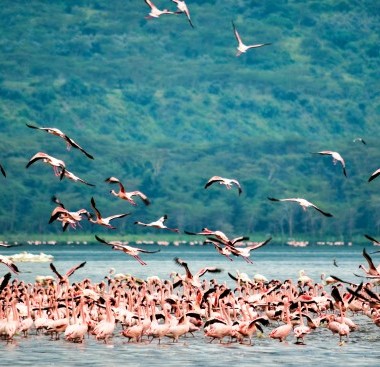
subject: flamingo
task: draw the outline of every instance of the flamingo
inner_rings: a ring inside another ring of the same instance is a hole
[[[191,20],[190,13],[188,9],[187,4],[184,2],[186,1],[178,0],[172,0],[172,2],[176,3],[178,8],[179,12],[176,13],[185,13],[186,16],[192,28],[194,28],[194,26]]]
[[[295,329],[293,330],[296,338],[296,344],[305,344],[304,341],[304,337],[311,332],[312,329],[308,326],[304,324],[303,320],[303,316],[301,308],[301,303],[299,300],[298,305],[298,311],[300,319],[300,324],[293,328]]]
[[[213,244],[218,253],[224,256],[230,260],[230,261],[234,261],[233,260],[230,256],[232,253],[228,247],[226,246],[222,246],[213,239],[208,239],[203,242],[203,244],[207,244],[209,243]]]
[[[281,343],[285,340],[292,330],[292,324],[290,320],[289,309],[289,301],[286,299],[284,302],[284,307],[282,312],[287,314],[286,315],[286,324],[280,326],[272,330],[270,334],[269,333],[269,337],[273,339],[278,339]]]
[[[121,251],[133,257],[142,265],[148,265],[139,257],[139,253],[155,253],[160,252],[160,250],[150,251],[139,248],[121,244],[120,242],[108,242],[105,240],[95,235],[95,237],[99,242],[112,246],[112,249]]]
[[[343,174],[347,177],[347,175],[345,167],[345,162],[341,155],[338,152],[326,150],[327,151],[322,151],[314,153],[311,154],[327,155],[331,156],[333,160],[333,164],[336,165],[338,161],[341,165],[343,170]]]
[[[78,149],[84,153],[88,158],[93,159],[95,158],[87,152],[79,145],[72,139],[60,130],[56,128],[46,127],[41,127],[35,126],[28,124],[26,124],[29,128],[38,129],[59,137],[66,141],[68,150],[72,147]]]
[[[66,168],[65,162],[47,154],[42,152],[38,152],[30,159],[26,166],[26,168],[27,168],[34,163],[39,160],[41,160],[45,163],[50,164],[53,168],[54,172],[56,176],[60,176],[60,179],[62,179],[64,175]],[[58,170],[61,169],[61,172]]]
[[[268,45],[271,45],[271,43],[265,43],[249,45],[245,45],[242,41],[240,36],[233,21],[232,22],[233,30],[237,41],[238,43],[236,56],[240,56],[242,53],[246,53],[247,51],[248,50],[252,48],[257,48]]]
[[[274,201],[287,201],[294,202],[298,203],[305,211],[308,207],[311,207],[315,209],[325,216],[330,217],[334,216],[333,215],[329,213],[322,210],[312,203],[302,198],[290,198],[278,199],[270,197],[268,197],[269,200]]]
[[[4,177],[6,177],[6,172],[2,165],[0,163],[0,170]]]
[[[158,18],[162,15],[169,14],[176,14],[176,13],[167,9],[165,9],[161,10],[157,8],[151,0],[144,0],[146,4],[150,7],[150,11],[148,16],[146,16],[147,19],[154,18]]]
[[[370,175],[370,176],[368,180],[368,182],[370,182],[376,178],[380,175],[380,168],[376,170]]]
[[[2,263],[8,267],[14,274],[19,274],[19,272],[20,272],[18,268],[12,260],[11,260],[7,257],[3,255],[0,255],[0,263]]]
[[[88,218],[90,220],[89,221],[95,224],[101,225],[112,229],[116,229],[116,227],[112,226],[110,223],[111,220],[124,217],[129,215],[132,213],[126,213],[113,215],[108,217],[102,217],[100,211],[96,208],[96,204],[94,199],[92,196],[91,201],[91,205],[94,210],[96,215],[96,217],[94,220],[90,214]]]
[[[257,250],[259,248],[264,246],[269,243],[272,239],[272,237],[270,237],[264,241],[251,245],[244,247],[238,247],[232,246],[227,244],[228,249],[230,250],[232,254],[236,256],[240,256],[248,263],[253,263],[253,261],[249,258],[251,251]]]
[[[231,189],[233,184],[237,186],[239,195],[242,193],[242,189],[240,183],[235,179],[224,178],[219,176],[212,176],[205,185],[204,189],[205,188],[206,189],[211,185],[217,182],[222,185],[225,185],[227,189]]]
[[[106,318],[97,323],[93,331],[95,335],[97,340],[103,340],[107,345],[109,339],[112,335],[114,331],[116,325],[115,324],[115,318],[112,313],[109,297],[106,300]]]
[[[86,184],[86,185],[94,187],[95,185],[88,182],[82,179],[71,172],[67,170],[65,170],[63,175],[69,179],[75,182],[80,182]]]
[[[366,260],[368,264],[368,271],[363,265],[359,265],[359,269],[360,267],[367,275],[371,276],[380,277],[380,265],[377,269],[372,260],[372,259],[366,251],[364,247],[363,249],[363,255]]]
[[[83,342],[85,334],[88,332],[88,325],[86,321],[84,311],[83,309],[84,305],[84,300],[82,296],[80,299],[79,309],[79,313],[80,319],[77,319],[76,313],[75,310],[75,302],[72,302],[73,308],[74,323],[67,326],[67,327],[64,334],[66,340],[74,342]]]
[[[190,284],[195,287],[201,287],[200,277],[201,277],[208,272],[213,273],[219,273],[223,270],[222,269],[215,267],[205,267],[201,269],[195,274],[193,275],[190,271],[187,263],[183,260],[175,256],[174,260],[176,264],[184,268],[186,272],[186,275],[184,281],[189,284]]]
[[[87,261],[85,261],[71,268],[63,275],[58,272],[53,263],[50,263],[50,267],[52,271],[56,274],[59,280],[59,283],[68,283],[68,278],[75,273],[75,271],[85,266],[86,262]]]
[[[366,145],[366,143],[363,138],[359,137],[358,137],[354,139],[353,138],[353,142],[357,142],[358,141],[365,145]]]
[[[148,223],[144,223],[139,221],[135,221],[134,225],[135,224],[143,226],[152,227],[160,229],[165,229],[174,232],[178,233],[179,231],[179,229],[175,228],[168,228],[164,223],[167,219],[168,218],[166,214],[165,215],[161,217],[156,221]]]
[[[120,188],[119,192],[117,192],[113,190],[110,191],[110,193],[124,200],[126,200],[130,203],[135,206],[137,205],[135,201],[133,199],[134,196],[138,196],[142,200],[145,205],[149,205],[150,201],[147,196],[140,191],[138,191],[126,192],[124,187],[123,185],[118,178],[114,177],[109,177],[104,181],[113,184],[111,183],[116,183],[118,184]]]

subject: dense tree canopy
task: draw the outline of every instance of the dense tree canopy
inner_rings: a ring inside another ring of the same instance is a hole
[[[349,240],[368,232],[376,236],[380,231],[379,181],[368,182],[369,175],[380,166],[380,152],[377,146],[379,109],[379,40],[378,3],[374,1],[312,1],[282,0],[259,2],[246,1],[187,0],[195,29],[191,28],[184,15],[165,15],[157,19],[146,19],[149,9],[144,1],[35,1],[28,3],[19,0],[3,2],[0,13],[0,132],[2,139],[0,161],[8,175],[1,179],[0,204],[0,232],[4,236],[20,233],[61,233],[60,224],[47,224],[53,207],[50,198],[54,194],[71,210],[90,207],[91,196],[95,197],[100,210],[106,215],[129,211],[133,216],[117,220],[117,234],[154,232],[133,225],[134,220],[151,221],[166,213],[171,226],[194,231],[207,226],[231,234],[271,234],[279,237],[332,238]],[[26,163],[38,150],[64,160],[70,171],[96,186],[91,187],[54,176],[50,167],[39,161],[25,170]],[[152,204],[146,207],[140,201],[136,208],[108,193],[114,187],[103,181],[110,176],[118,177],[129,190],[140,190],[150,197]],[[64,141],[55,136],[27,128],[25,123],[59,128],[94,155],[93,162],[76,149],[66,150]],[[305,212],[295,204],[269,202],[268,197],[304,197],[335,216],[327,219],[311,208]],[[243,194],[214,185],[205,190],[204,185],[212,175],[239,179]],[[270,46],[251,50],[235,58],[237,44],[232,29],[233,20],[245,44],[271,42]],[[345,158],[348,178],[344,177],[339,163],[334,166],[331,158],[310,154],[322,150],[336,150]],[[157,7],[175,10],[175,4],[167,0],[155,0]],[[77,232],[90,233],[100,230],[87,222]],[[367,144],[352,140],[361,136]]]

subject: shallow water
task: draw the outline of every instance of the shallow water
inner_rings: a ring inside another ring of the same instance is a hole
[[[209,343],[204,336],[202,330],[175,343],[165,337],[160,344],[155,340],[151,343],[127,343],[124,337],[119,336],[119,328],[114,334],[113,338],[108,345],[91,337],[82,344],[74,344],[63,340],[53,341],[46,335],[32,335],[28,338],[16,337],[14,343],[0,342],[2,350],[0,366],[26,365],[57,366],[69,365],[116,366],[122,365],[129,366],[216,366],[227,365],[251,366],[257,364],[264,366],[282,365],[291,366],[303,365],[314,366],[322,364],[326,366],[377,366],[380,359],[380,328],[376,327],[366,316],[356,315],[353,320],[360,325],[359,330],[351,333],[349,341],[339,346],[339,338],[324,328],[320,328],[308,335],[305,339],[306,345],[294,345],[294,338],[291,334],[286,343],[280,343],[269,338],[268,334],[276,325],[272,324],[264,328],[264,337],[254,338],[254,345]],[[358,264],[366,264],[362,254],[362,246],[311,246],[300,248],[271,244],[252,253],[254,264],[249,264],[238,258],[232,262],[216,253],[213,247],[181,245],[177,247],[172,245],[160,247],[161,251],[155,254],[142,254],[142,258],[147,262],[148,266],[142,266],[132,258],[101,244],[75,245],[58,245],[26,246],[2,249],[1,254],[8,255],[24,251],[36,254],[42,252],[53,255],[56,268],[63,273],[73,266],[83,261],[87,261],[85,267],[81,268],[70,278],[73,282],[81,280],[86,277],[95,282],[101,281],[112,266],[116,273],[123,272],[142,278],[155,275],[163,279],[168,278],[171,271],[184,272],[172,260],[177,256],[187,261],[191,270],[195,272],[207,265],[220,267],[225,270],[221,273],[205,277],[209,279],[216,277],[219,283],[225,281],[230,287],[234,287],[234,281],[228,277],[228,273],[245,272],[251,277],[258,272],[270,279],[297,279],[299,270],[304,269],[309,276],[318,281],[321,273],[333,274],[345,280],[356,282],[361,281],[353,273],[362,274]],[[16,263],[22,273],[17,277],[27,282],[33,282],[36,275],[53,275],[49,267],[49,263]],[[380,254],[373,254],[375,264],[379,263]],[[156,249],[157,245],[149,245],[148,249]],[[339,267],[332,265],[335,258]]]

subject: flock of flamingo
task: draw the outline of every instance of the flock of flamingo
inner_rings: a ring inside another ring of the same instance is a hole
[[[304,337],[312,338],[313,333],[323,328],[339,337],[339,342],[343,344],[349,339],[349,334],[358,330],[358,326],[354,319],[358,314],[365,315],[372,324],[380,327],[380,297],[375,288],[380,280],[380,266],[376,267],[367,251],[363,249],[363,255],[368,264],[368,269],[361,265],[367,281],[355,284],[332,276],[315,281],[301,271],[298,282],[273,280],[258,276],[251,279],[246,273],[228,274],[234,281],[234,287],[230,288],[224,283],[218,283],[217,279],[200,279],[207,273],[218,273],[222,270],[217,267],[204,267],[195,273],[184,259],[175,258],[174,263],[185,272],[173,272],[168,280],[153,276],[143,280],[130,275],[109,274],[106,279],[96,284],[88,278],[70,285],[70,276],[85,266],[86,261],[61,274],[51,262],[50,267],[56,277],[47,277],[28,284],[18,279],[12,280],[12,273],[18,275],[20,271],[16,264],[1,254],[0,261],[12,271],[2,277],[0,287],[0,337],[10,343],[18,338],[41,334],[56,340],[62,336],[69,342],[84,342],[90,337],[109,343],[113,337],[118,336],[137,343],[157,341],[167,338],[177,342],[188,334],[203,333],[207,341],[234,342],[252,344],[255,337],[259,335],[283,342],[293,334],[296,344],[305,344]],[[244,246],[244,241],[250,240],[245,235],[232,239],[219,230],[205,228],[198,232],[183,231],[188,235],[205,237],[205,243],[213,245],[218,253],[231,261],[235,256],[251,264],[250,253],[270,243],[271,237],[261,242]],[[60,222],[64,231],[69,227],[76,228],[84,217],[93,224],[112,229],[116,228],[110,222],[132,214],[128,212],[105,217],[101,213],[93,196],[90,200],[91,210],[82,208],[76,211],[69,211],[58,198],[54,196],[53,201],[56,205],[50,216],[49,223]],[[37,152],[26,164],[27,169],[39,161],[50,165],[57,177],[94,186],[71,172],[64,161],[42,152]],[[111,190],[111,194],[136,207],[136,199],[149,206],[151,201],[143,192],[136,190],[128,192],[119,178],[111,176],[104,180],[114,187],[118,187],[119,191]],[[96,235],[95,239],[117,251],[130,255],[142,265],[146,265],[139,254],[157,252],[127,245],[119,241],[109,241]],[[160,10],[149,0],[144,0],[150,9],[148,17],[157,18],[165,14],[185,14],[190,25],[194,27],[188,7],[184,1],[172,0],[177,6],[178,11]],[[35,126],[27,123],[28,128],[42,131],[62,138],[69,148],[77,149],[90,159],[95,158],[71,138],[57,128]],[[236,187],[240,196],[242,188],[238,180],[213,175],[205,184],[205,189],[218,183],[229,189]],[[332,215],[303,198],[269,198],[273,202],[296,202],[304,209],[311,207],[328,218]],[[134,224],[178,233],[179,229],[166,226],[167,214],[149,223],[135,220]],[[232,24],[237,43],[237,57],[251,49],[270,44],[266,43],[247,46],[243,43],[234,23]],[[313,154],[332,156],[334,164],[340,162],[344,176],[347,176],[344,160],[339,153],[332,151],[321,151]],[[380,173],[380,168],[370,176],[369,181],[375,179]],[[6,177],[5,166],[0,165],[1,172]],[[378,243],[373,237],[366,235],[369,240]]]

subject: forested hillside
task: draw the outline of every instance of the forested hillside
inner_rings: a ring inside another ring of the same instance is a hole
[[[132,233],[157,233],[157,230],[134,226],[134,220],[153,221],[164,214],[168,215],[168,226],[196,232],[205,226],[232,235],[246,234],[257,240],[268,234],[278,238],[296,237],[319,239],[351,240],[367,233],[376,236],[380,231],[380,179],[368,182],[369,175],[380,167],[379,130],[379,8],[376,0],[258,1],[187,0],[194,29],[183,14],[164,15],[157,19],[145,19],[150,10],[144,0],[82,1],[3,1],[0,13],[0,159],[8,177],[0,177],[0,235],[62,233],[60,223],[47,224],[53,207],[51,196],[56,195],[69,210],[91,209],[90,200],[93,196],[102,215],[130,212],[131,216],[115,220],[113,231],[82,221],[82,228],[68,229],[69,233],[105,233],[120,235]],[[55,177],[52,168],[40,161],[25,169],[29,160],[36,152],[44,152],[65,161],[67,169],[97,187]],[[138,198],[136,207],[111,195],[109,191],[118,188],[103,181],[110,176],[120,178],[128,191],[141,190],[151,199],[151,205],[146,207]],[[96,158],[92,161],[76,149],[67,150],[63,139],[27,127],[26,123],[38,126],[59,128]],[[304,197],[334,216],[328,219],[310,207],[305,213],[296,203],[271,203],[267,198]],[[214,174],[239,180],[244,193],[215,184],[204,190],[205,182]],[[232,20],[245,44],[272,43],[235,57],[237,43],[232,28]],[[323,150],[338,151],[346,161],[347,179],[343,174],[340,164],[334,165],[330,157],[311,154]],[[168,0],[154,0],[158,8],[176,11],[176,4]],[[367,144],[353,140],[362,137]]]

